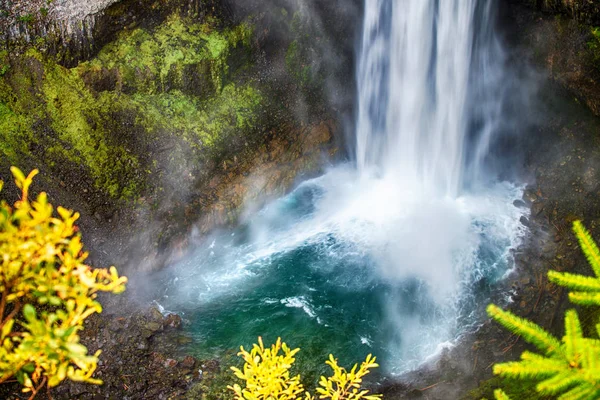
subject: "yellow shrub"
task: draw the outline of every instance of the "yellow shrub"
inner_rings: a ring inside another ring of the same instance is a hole
[[[0,343],[0,384],[14,377],[24,386],[23,391],[32,393],[32,399],[43,386],[51,388],[66,379],[97,384],[102,382],[91,377],[97,366],[99,352],[88,356],[86,347],[79,343],[79,331],[83,329],[84,320],[93,313],[102,311],[102,307],[96,299],[97,293],[101,291],[119,293],[125,290],[126,277],[118,277],[116,269],[93,269],[84,263],[88,254],[82,251],[83,245],[75,223],[80,215],[58,206],[56,217],[45,193],[41,193],[34,202],[29,200],[29,188],[37,170],[26,176],[14,166],[12,170],[17,185],[22,192],[22,198],[11,207],[4,200],[0,205],[0,251],[2,266],[0,273]]]
[[[254,344],[252,349],[249,353],[242,347],[238,354],[244,359],[245,363],[242,370],[232,367],[235,376],[245,381],[245,389],[237,384],[227,387],[235,392],[236,400],[291,400],[300,399],[313,400],[315,397],[308,393],[300,382],[300,374],[290,378],[290,369],[295,361],[294,355],[301,349],[291,350],[280,338],[269,348],[265,348],[262,340],[259,336],[258,340],[259,344]],[[333,375],[327,378],[322,376],[319,383],[320,387],[316,389],[320,399],[345,400],[375,400],[380,399],[381,395],[370,395],[368,391],[361,389],[362,378],[369,373],[369,369],[379,367],[376,363],[376,358],[369,355],[359,368],[356,363],[349,373],[339,365],[331,354],[327,363],[333,370]],[[284,354],[279,354],[280,350]]]

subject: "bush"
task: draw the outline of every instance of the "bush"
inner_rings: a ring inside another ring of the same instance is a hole
[[[290,400],[301,399],[312,400],[316,398],[306,391],[300,381],[300,375],[290,377],[290,369],[295,361],[294,355],[301,349],[291,350],[280,338],[269,348],[265,348],[262,340],[259,336],[258,340],[259,344],[254,344],[252,349],[249,353],[242,347],[238,354],[244,359],[245,363],[242,370],[232,367],[235,376],[245,381],[245,389],[237,384],[227,387],[233,391],[237,400]],[[320,399],[349,400],[378,400],[382,396],[369,394],[369,391],[361,388],[363,377],[368,374],[370,369],[378,367],[376,359],[369,354],[359,369],[356,363],[349,373],[337,364],[337,360],[331,355],[326,363],[333,369],[333,375],[327,378],[321,377],[319,383],[320,387],[316,389]],[[279,354],[280,350],[284,354]]]
[[[14,166],[12,170],[17,187],[22,190],[22,198],[11,207],[4,200],[0,204],[0,251],[2,266],[0,273],[0,343],[0,384],[14,377],[23,387],[23,392],[31,392],[31,399],[44,387],[51,388],[66,379],[82,382],[101,384],[100,380],[92,378],[100,351],[88,356],[86,347],[79,343],[79,334],[87,317],[103,310],[96,298],[98,292],[121,293],[125,288],[126,278],[118,276],[116,269],[93,269],[84,263],[88,255],[83,249],[81,237],[75,224],[80,215],[58,206],[56,216],[45,192],[41,193],[34,202],[29,200],[29,189],[37,170],[26,176]]]
[[[488,308],[488,314],[509,330],[521,336],[527,341],[537,347],[541,354],[525,351],[521,356],[521,361],[496,364],[493,370],[495,375],[522,380],[532,380],[537,382],[536,389],[538,393],[555,397],[561,400],[600,399],[600,339],[584,337],[578,313],[574,310],[568,310],[565,315],[565,333],[561,341],[534,323],[518,317],[491,304]],[[573,290],[569,295],[570,302],[588,306],[600,306],[600,251],[589,233],[580,222],[576,221],[573,227],[581,248],[594,272],[595,277],[549,271],[549,281]],[[501,390],[496,390],[495,395],[497,400],[509,400],[508,396]],[[596,327],[597,333],[600,337],[600,320]]]

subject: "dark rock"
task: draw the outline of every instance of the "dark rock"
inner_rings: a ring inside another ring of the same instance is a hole
[[[163,324],[165,327],[177,329],[181,327],[182,323],[182,319],[179,315],[175,314],[170,314],[164,319]]]
[[[523,195],[523,199],[526,204],[530,206],[531,205],[538,200],[538,197],[536,193],[531,189],[526,189]]]
[[[194,357],[190,356],[186,356],[183,360],[179,365],[181,367],[187,369],[193,369],[195,366],[196,365],[196,361]]]
[[[514,206],[518,208],[525,208],[527,207],[526,203],[522,200],[515,200],[513,203]]]
[[[531,227],[530,221],[524,216],[523,215],[520,219],[520,222],[525,226],[529,228],[530,227]]]
[[[544,210],[544,206],[543,202],[537,202],[532,205],[531,210],[533,216],[539,216],[542,212]]]

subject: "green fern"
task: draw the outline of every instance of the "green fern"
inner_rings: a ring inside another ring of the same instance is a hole
[[[487,309],[488,314],[502,325],[512,332],[516,333],[524,337],[529,342],[535,345],[538,349],[546,354],[551,355],[561,351],[561,343],[549,333],[544,330],[537,325],[531,322],[516,316],[509,312],[505,311],[494,305],[489,305]]]
[[[550,281],[561,286],[564,286],[574,291],[568,294],[570,301],[577,304],[592,306],[596,305],[600,305],[600,252],[590,233],[585,228],[580,221],[576,221],[573,225],[573,230],[579,242],[581,248],[596,276],[592,277],[584,276],[576,274],[564,273],[553,271],[549,271],[548,276]]]
[[[520,361],[496,364],[493,369],[494,374],[509,378],[532,380],[537,383],[536,390],[541,394],[553,396],[560,400],[600,399],[600,340],[584,337],[579,316],[575,310],[568,310],[565,315],[565,332],[562,342],[534,323],[519,317],[494,305],[489,305],[487,309],[489,315],[503,326],[537,347],[542,354],[537,354],[526,351],[522,354]],[[549,271],[549,280],[574,291],[568,294],[572,302],[583,305],[600,306],[600,252],[591,235],[577,220],[572,227],[581,248],[596,276],[590,277],[574,274]],[[508,396],[500,389],[494,393],[497,400],[509,400]],[[600,337],[600,322],[596,327]]]
[[[495,305],[489,305],[488,310],[489,315],[513,332],[519,334],[527,341],[535,345],[544,355],[537,354],[525,351],[521,356],[521,361],[503,363],[494,365],[494,374],[507,378],[524,379],[531,379],[539,382],[536,387],[537,391],[542,394],[556,396],[560,399],[600,398],[600,340],[583,338],[580,320],[575,310],[568,310],[565,317],[565,334],[561,343],[540,327],[509,312],[500,310]],[[579,397],[573,397],[577,392]],[[572,389],[578,389],[575,393]]]
[[[590,233],[583,225],[580,221],[575,221],[573,225],[573,229],[580,244],[582,250],[588,261],[590,265],[594,271],[597,277],[600,277],[600,251]]]

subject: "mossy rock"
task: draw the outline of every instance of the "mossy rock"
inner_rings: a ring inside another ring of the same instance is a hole
[[[51,58],[32,48],[22,55],[0,54],[0,62],[9,66],[0,79],[0,152],[9,163],[21,165],[43,163],[52,169],[61,180],[71,175],[66,169],[83,169],[83,173],[76,174],[113,199],[131,200],[148,193],[160,191],[160,178],[163,171],[181,172],[191,167],[181,163],[188,162],[197,168],[204,162],[224,151],[228,143],[251,132],[256,122],[262,96],[253,81],[234,79],[236,70],[231,70],[229,62],[233,50],[249,48],[252,26],[244,23],[231,28],[218,29],[218,21],[210,20],[200,22],[174,14],[155,29],[138,29],[122,32],[116,41],[107,45],[96,57],[73,68],[65,68]]]

